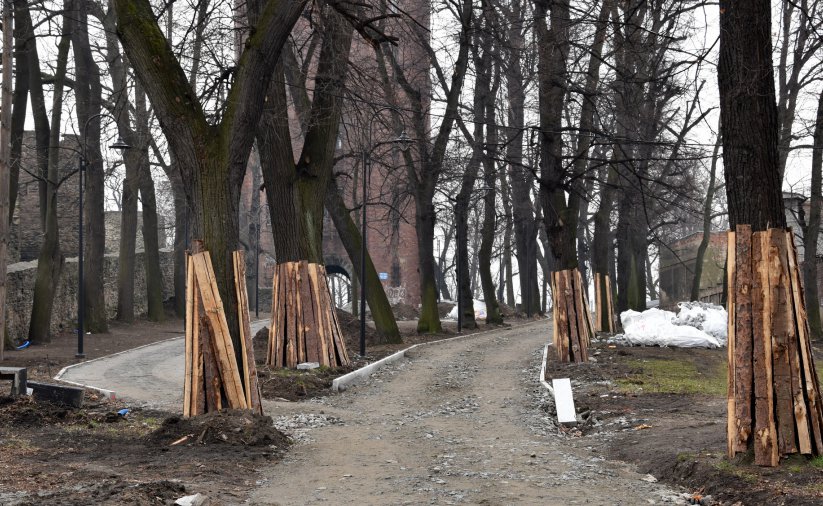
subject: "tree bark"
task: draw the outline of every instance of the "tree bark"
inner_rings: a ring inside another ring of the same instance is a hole
[[[29,58],[27,49],[26,32],[25,28],[28,16],[21,10],[17,9],[17,2],[12,2],[12,6],[14,21],[14,68],[16,69],[11,110],[10,154],[9,159],[9,222],[11,223],[15,209],[18,192],[20,167],[22,152],[22,145],[28,106],[29,82]]]
[[[764,0],[722,0],[720,4],[720,46],[718,68],[721,120],[723,131],[723,157],[730,226],[733,231],[738,224],[751,224],[753,232],[786,226],[782,196],[782,184],[778,167],[778,131],[771,38],[771,2]]]
[[[716,191],[716,171],[721,143],[721,138],[719,133],[714,147],[710,169],[708,186],[703,208],[703,235],[695,257],[694,275],[692,284],[690,300],[694,301],[698,301],[700,297],[700,287],[705,256],[711,237],[712,204],[715,191]]]
[[[818,276],[818,244],[821,222],[821,206],[823,199],[821,192],[823,173],[823,92],[820,93],[813,138],[814,147],[812,158],[810,198],[810,207],[807,225],[803,231],[804,260],[802,265],[808,320],[812,336],[816,339],[823,337],[823,326],[821,322]]]
[[[2,88],[0,92],[0,217],[9,216],[9,180],[11,156],[10,151],[11,147],[12,113],[13,102],[12,79],[13,20],[11,0],[2,0],[3,47],[2,52]],[[6,303],[6,273],[8,245],[10,223],[8,219],[4,219],[0,225],[0,320],[1,328],[5,327]],[[5,337],[5,332],[2,332],[0,342],[0,361],[4,359]]]
[[[163,276],[160,264],[160,252],[157,207],[154,183],[149,162],[149,117],[145,93],[141,86],[137,85],[135,93],[136,97],[136,120],[140,154],[138,175],[140,196],[142,204],[142,234],[144,250],[144,262],[147,302],[147,318],[151,321],[165,321],[165,311],[163,303]]]
[[[498,142],[498,131],[495,122],[495,102],[493,97],[497,94],[493,93],[487,96],[485,104],[486,110],[486,119],[488,123],[486,135],[487,151],[484,155],[483,160],[485,191],[483,199],[483,220],[481,230],[481,243],[478,253],[480,278],[487,315],[486,324],[502,324],[503,320],[500,309],[491,272],[492,254],[496,232],[496,183],[497,179],[495,162],[498,156],[496,149]],[[495,79],[495,91],[499,83],[499,70]]]
[[[390,304],[367,249],[366,254],[366,274],[367,300],[376,329],[380,338],[380,343],[398,343],[403,342]],[[345,204],[335,181],[331,180],[326,195],[325,207],[333,221],[339,237],[353,264],[357,263],[361,257],[362,249],[362,237]],[[359,268],[355,271],[359,277]],[[356,301],[352,301],[354,306]]]
[[[28,338],[34,345],[51,342],[50,327],[54,301],[64,261],[59,242],[59,229],[57,203],[59,182],[60,136],[63,101],[63,91],[65,82],[71,31],[73,30],[72,15],[63,15],[62,33],[58,48],[57,62],[55,73],[52,114],[51,124],[55,127],[49,131],[50,145],[46,183],[45,233],[39,253]]]
[[[238,61],[222,119],[218,125],[210,125],[194,90],[157,23],[154,13],[148,0],[113,0],[118,21],[118,33],[128,57],[152,104],[169,144],[170,150],[181,178],[191,214],[194,236],[203,239],[205,249],[210,252],[215,271],[215,281],[222,300],[238,363],[242,363],[238,315],[231,254],[238,246],[238,207],[241,184],[263,106],[265,96],[278,54],[305,5],[305,0],[285,1],[268,0],[263,7]]]

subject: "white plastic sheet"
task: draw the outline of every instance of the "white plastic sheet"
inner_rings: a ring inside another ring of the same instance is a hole
[[[475,319],[481,320],[485,320],[487,317],[487,312],[485,302],[480,300],[475,299],[473,302],[473,306],[475,315]],[[453,320],[457,320],[458,311],[457,304],[451,310],[445,319]]]
[[[620,314],[624,333],[616,336],[613,341],[630,345],[715,348],[726,346],[726,332],[727,312],[720,306],[702,303],[679,303],[679,314],[654,308],[639,312],[629,310]]]

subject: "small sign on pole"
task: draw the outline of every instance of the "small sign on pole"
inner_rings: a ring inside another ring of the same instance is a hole
[[[384,272],[380,272],[379,275],[379,279],[382,280],[388,280],[388,273]]]

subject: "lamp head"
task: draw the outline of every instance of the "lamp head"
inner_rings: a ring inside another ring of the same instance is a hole
[[[406,152],[410,147],[413,141],[407,134],[404,129],[399,136],[392,142],[397,145],[401,151]]]
[[[132,148],[132,146],[126,143],[119,135],[117,139],[113,144],[108,147],[115,150],[122,155],[124,151]]]

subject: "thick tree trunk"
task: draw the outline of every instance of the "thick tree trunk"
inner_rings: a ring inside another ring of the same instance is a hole
[[[123,184],[121,204],[120,236],[118,266],[117,291],[117,320],[129,323],[134,321],[134,287],[136,238],[138,219],[139,163],[140,152],[125,154],[125,177]]]
[[[2,11],[3,44],[2,55],[2,89],[0,89],[0,219],[4,220],[0,224],[0,330],[5,326],[6,306],[6,272],[10,222],[6,217],[10,216],[9,209],[9,182],[11,155],[12,106],[13,107],[12,77],[13,21],[12,6],[10,0],[2,0]],[[4,359],[5,337],[5,330],[0,335],[0,361]]]
[[[13,2],[14,28],[14,62],[15,74],[13,95],[11,109],[11,120],[9,170],[9,222],[13,218],[18,192],[20,167],[22,152],[22,144],[28,105],[29,83],[29,56],[27,51],[26,34],[25,28],[27,20],[27,16],[23,11],[16,8],[18,2]]]
[[[771,40],[771,3],[766,0],[740,0],[732,2],[725,0],[720,3],[720,28],[721,38],[718,67],[718,77],[723,135],[723,157],[730,226],[733,231],[738,224],[751,225],[753,231],[785,227],[786,223],[782,198],[782,183],[778,168],[778,133]]]
[[[367,292],[367,300],[381,343],[398,343],[402,342],[396,320],[382,284],[367,250],[366,264]],[[331,181],[330,186],[326,193],[326,208],[332,218],[339,237],[345,248],[353,265],[359,265],[362,252],[362,237],[356,225],[349,214],[335,181]],[[359,268],[356,273],[359,278]],[[354,306],[356,301],[352,301]]]
[[[435,231],[435,223],[436,219],[434,210],[431,204],[433,196],[423,191],[424,195],[416,194],[416,226],[420,275],[421,312],[418,322],[417,333],[438,333],[442,331],[437,304],[437,292],[433,254],[433,247]]]
[[[821,324],[820,303],[818,281],[818,244],[821,222],[821,206],[823,202],[821,191],[823,171],[823,92],[820,93],[813,139],[814,148],[812,156],[811,182],[810,195],[810,211],[803,237],[804,257],[802,267],[809,325],[812,337],[816,339],[823,337],[823,328]]]
[[[596,328],[605,329],[611,329],[614,317],[607,302],[605,276],[609,277],[613,281],[610,264],[613,253],[611,228],[610,224],[614,203],[615,186],[618,178],[617,171],[610,164],[605,170],[607,175],[600,188],[600,204],[594,216],[594,230],[592,242],[592,266],[595,282],[601,285],[595,289],[597,293],[602,295],[597,302],[600,321],[596,323]]]
[[[70,42],[70,35],[73,25],[71,15],[63,15],[62,35],[58,47],[57,63],[55,74],[52,115],[52,123],[55,127],[48,132],[51,146],[49,151],[48,170],[46,177],[46,189],[45,232],[38,258],[38,266],[36,275],[28,339],[35,345],[51,341],[50,328],[53,306],[64,261],[64,257],[60,251],[57,201],[58,195],[58,183],[60,176],[60,129],[62,117],[63,95]]]
[[[165,311],[163,303],[163,276],[160,264],[160,252],[157,207],[154,183],[149,162],[149,119],[145,93],[139,84],[136,88],[136,118],[138,130],[140,157],[138,170],[139,188],[142,205],[142,234],[144,249],[144,263],[147,297],[147,318],[151,321],[165,321]]]
[[[75,4],[76,28],[72,33],[72,43],[77,74],[86,78],[75,82],[78,123],[82,131],[87,161],[85,176],[84,221],[84,314],[85,330],[94,333],[104,333],[108,331],[108,327],[103,278],[104,274],[105,230],[104,200],[105,196],[104,171],[101,149],[101,122],[102,92],[99,69],[93,58],[89,41],[87,0],[77,0]]]
[[[480,279],[487,312],[486,324],[502,324],[503,320],[500,310],[491,271],[492,253],[496,232],[496,171],[495,162],[497,158],[496,146],[498,142],[498,136],[497,127],[494,121],[495,115],[495,105],[493,99],[487,99],[486,104],[486,117],[488,121],[487,133],[486,137],[488,149],[483,158],[485,193],[483,199],[484,205],[480,247],[478,253]]]

